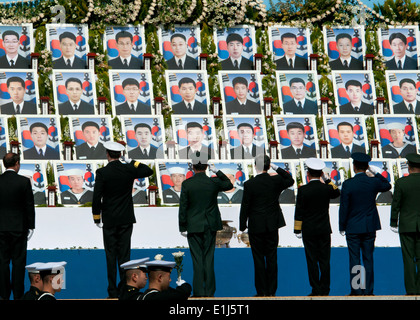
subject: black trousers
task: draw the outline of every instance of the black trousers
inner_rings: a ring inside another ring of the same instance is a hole
[[[303,242],[305,250],[309,280],[312,290],[312,295],[328,295],[330,290],[330,264],[331,242],[330,234],[319,235],[309,236],[303,235]]]
[[[406,294],[413,295],[420,295],[420,232],[418,231],[416,232],[412,232],[400,233],[400,240],[403,260],[404,268],[404,279]]]
[[[277,249],[279,237],[277,228],[275,231],[260,233],[249,233],[250,244],[254,262],[255,284],[257,295],[262,296],[274,296],[277,290],[278,280],[277,255]]]
[[[103,233],[104,247],[106,256],[108,287],[108,293],[110,298],[117,298],[120,293],[120,289],[125,280],[125,271],[119,266],[122,264],[130,260],[131,244],[131,237],[133,228],[132,224],[108,228],[103,227]],[[120,277],[120,283],[117,286],[117,269]]]
[[[24,294],[24,285],[25,271],[27,252],[27,232],[0,232],[0,299],[9,300],[12,290],[14,299],[18,300],[22,298]],[[12,273],[10,277],[10,263],[12,263]]]

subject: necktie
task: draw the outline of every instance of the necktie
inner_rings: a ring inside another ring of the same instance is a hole
[[[76,104],[73,105],[74,111],[77,111],[78,109],[78,105]]]
[[[13,66],[15,65],[13,60],[10,60],[10,63],[11,67],[15,67]]]
[[[70,67],[71,67],[71,63],[70,59],[67,59],[67,66]]]
[[[17,105],[16,108],[16,114],[20,114],[21,113],[20,109],[20,105]]]
[[[359,111],[359,107],[356,107],[354,108],[357,113]]]
[[[349,146],[346,146],[346,152],[349,153],[350,153],[350,151]]]
[[[130,107],[131,111],[135,112],[133,111],[135,111],[134,106],[134,104],[131,104]]]
[[[298,101],[298,105],[297,105],[299,110],[303,109],[302,108],[302,104],[301,101]]]
[[[347,60],[344,60],[344,67],[347,68],[348,68],[348,64]]]
[[[192,108],[191,103],[188,103],[187,108],[188,106],[188,111],[192,111]]]
[[[413,106],[411,103],[408,105],[409,113],[413,113]]]
[[[147,150],[145,149],[143,149],[143,155],[146,157],[148,157]]]
[[[44,156],[43,151],[41,148],[39,151],[39,154],[42,158]]]
[[[402,69],[401,59],[400,61],[399,59],[398,64],[398,69]]]
[[[236,59],[234,62],[234,67],[235,69],[239,69],[238,66],[238,62]]]
[[[245,147],[245,151],[248,156],[250,156],[250,154],[249,147]]]
[[[180,58],[178,61],[178,65],[179,69],[183,69],[182,62],[182,61]]]
[[[289,59],[289,67],[292,68],[293,68],[293,60],[291,59]]]
[[[123,65],[124,67],[128,67],[127,60],[128,59],[124,59]]]
[[[90,148],[93,153],[95,151],[95,147],[93,146]]]
[[[297,155],[300,156],[301,154],[301,150],[302,149],[298,148],[296,150]]]

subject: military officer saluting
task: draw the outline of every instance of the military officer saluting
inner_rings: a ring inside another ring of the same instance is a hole
[[[125,270],[126,274],[125,273],[126,283],[122,287],[120,297],[119,295],[119,300],[139,300],[139,298],[143,293],[139,291],[146,286],[147,282],[147,267],[145,264],[150,258],[144,258],[142,259],[132,260],[122,264],[121,267]]]
[[[407,295],[420,295],[420,289],[420,210],[419,201],[420,179],[420,155],[412,153],[407,155],[408,167],[409,175],[398,179],[395,183],[393,200],[391,206],[391,217],[390,221],[391,229],[395,232],[399,232],[404,268],[404,282]]]

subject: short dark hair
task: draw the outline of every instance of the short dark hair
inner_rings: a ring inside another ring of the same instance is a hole
[[[130,38],[131,42],[133,39],[133,37],[131,33],[127,31],[123,30],[119,32],[118,32],[115,37],[116,42],[118,42],[120,38]]]
[[[352,43],[352,38],[350,34],[346,33],[341,33],[337,35],[336,38],[336,42],[337,42],[341,39],[349,39]]]
[[[367,162],[361,162],[353,160],[353,164],[356,170],[361,170],[366,171],[369,167],[369,163]]]
[[[342,126],[350,126],[352,129],[353,131],[353,125],[351,123],[343,121],[343,122],[338,123],[337,126],[337,130],[339,130],[339,127]]]
[[[5,37],[9,35],[11,35],[16,36],[19,41],[19,35],[16,31],[12,30],[6,30],[6,31],[2,33],[2,39],[4,40]]]
[[[60,34],[59,39],[60,43],[63,39],[67,38],[73,40],[75,43],[76,41],[76,36],[72,33],[67,31]]]
[[[226,38],[226,42],[227,44],[233,41],[237,41],[243,44],[243,40],[242,36],[236,33],[230,33]]]
[[[405,35],[399,32],[394,32],[396,33],[392,33],[389,37],[389,43],[391,44],[393,40],[398,39],[402,40],[405,45],[407,44],[407,39]]]
[[[243,84],[248,87],[248,81],[243,77],[236,77],[232,80],[232,84],[234,88],[236,84]]]
[[[124,80],[123,79],[122,85],[123,89],[128,85],[134,85],[139,88],[140,87],[139,83],[136,79],[132,78],[128,78]]]
[[[83,132],[85,128],[88,127],[92,126],[97,128],[99,131],[99,126],[96,122],[92,121],[87,121],[83,123],[82,126],[82,130]]]
[[[7,87],[9,87],[10,83],[14,82],[18,82],[23,86],[21,87],[25,88],[25,82],[22,78],[15,76],[8,78],[7,81]]]
[[[289,86],[290,86],[294,83],[303,83],[301,84],[306,85],[304,80],[301,78],[300,78],[294,77],[296,78],[292,78],[289,82]]]
[[[106,152],[108,153],[109,157],[113,159],[117,159],[121,157],[121,151],[116,151],[108,150],[107,148]]]
[[[150,130],[150,132],[152,131],[150,126],[148,124],[144,123],[140,123],[136,124],[134,128],[134,132],[137,132],[135,131],[139,128],[146,128]]]
[[[197,163],[193,163],[193,165],[192,165],[194,170],[199,171],[205,171],[207,168],[208,164],[206,163],[202,164],[204,163],[199,162]]]
[[[323,170],[315,170],[308,167],[307,170],[307,171],[310,175],[310,176],[315,178],[319,178],[321,177],[323,172],[321,171]]]
[[[192,83],[194,86],[195,88],[196,86],[196,84],[194,80],[188,77],[183,77],[185,78],[180,79],[178,84],[179,88],[183,85],[182,84]]]
[[[182,40],[186,41],[186,38],[183,34],[179,33],[175,33],[171,36],[170,40],[172,41],[173,39],[178,37],[184,39]]]
[[[67,88],[67,86],[70,82],[74,82],[80,84],[81,88],[83,87],[82,84],[81,80],[77,78],[73,77],[72,77],[68,79],[67,79],[65,83],[65,87]]]
[[[253,130],[254,130],[253,126],[251,124],[247,123],[243,122],[245,123],[240,123],[237,127],[238,131],[240,127],[248,127],[252,129]]]
[[[289,131],[291,129],[296,129],[294,128],[301,129],[304,133],[304,127],[301,123],[297,122],[291,122],[289,123],[288,123],[286,127],[286,131]]]
[[[46,125],[40,122],[36,122],[34,123],[30,126],[30,130],[28,131],[32,132],[33,129],[37,127],[43,128],[48,134],[48,129]]]
[[[281,40],[283,43],[284,38],[294,38],[297,42],[297,36],[294,34],[290,32],[287,32],[281,35]]]
[[[190,128],[198,128],[203,129],[201,125],[197,122],[194,121],[192,122],[187,123],[186,128],[187,131]]]
[[[362,88],[362,84],[357,80],[350,80],[346,82],[345,86],[346,90],[347,90],[349,86],[354,86]]]
[[[6,154],[5,155],[3,158],[3,162],[4,166],[6,169],[12,167],[16,165],[16,163],[20,162],[20,157],[19,155],[15,153],[10,152]]]
[[[264,154],[261,153],[261,154],[256,155],[254,162],[257,169],[260,168],[261,161],[263,164],[263,171],[268,171],[270,167],[271,161],[270,157],[268,155]]]
[[[409,78],[405,78],[401,80],[399,84],[400,88],[404,83],[409,83],[413,85],[416,89],[416,85],[415,81]]]

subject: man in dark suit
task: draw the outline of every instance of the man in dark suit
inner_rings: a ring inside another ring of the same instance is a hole
[[[286,127],[287,132],[291,142],[291,144],[289,147],[281,149],[281,154],[283,159],[296,159],[305,158],[316,157],[316,149],[308,147],[303,144],[305,138],[304,127],[301,123],[297,122],[290,122]]]
[[[399,82],[401,97],[402,95],[403,101],[393,106],[394,114],[413,114],[420,115],[420,103],[417,99],[417,93],[418,89],[417,89],[415,81],[409,78],[404,78]]]
[[[197,91],[196,84],[194,80],[188,77],[183,77],[178,84],[180,94],[183,100],[180,102],[172,106],[173,114],[208,114],[207,106],[202,103],[197,101],[195,98]]]
[[[128,78],[123,81],[122,85],[123,89],[123,93],[126,99],[124,103],[116,106],[116,115],[127,114],[151,114],[151,107],[139,101],[138,99],[140,95],[140,84],[136,79],[132,78]]]
[[[25,93],[25,83],[23,79],[16,76],[14,76],[7,79],[7,89],[12,101],[1,106],[1,114],[15,115],[16,114],[37,114],[37,108],[35,104],[31,102],[24,101]]]
[[[300,57],[296,55],[297,45],[297,38],[295,34],[288,32],[283,34],[282,34],[281,38],[282,46],[284,53],[283,57],[275,61],[277,70],[308,70],[308,63],[307,59]]]
[[[336,36],[336,46],[339,53],[339,58],[335,60],[330,61],[330,66],[332,70],[363,70],[363,61],[356,59],[351,56],[353,46],[352,42],[352,38],[350,34],[346,33],[341,33]]]
[[[418,68],[417,60],[406,55],[406,51],[408,47],[407,40],[406,36],[399,32],[394,32],[389,37],[389,41],[394,57],[386,62],[386,68],[389,70],[417,70]]]
[[[306,93],[307,93],[305,81],[301,78],[294,78],[289,81],[290,88],[293,98],[291,101],[287,102],[283,105],[283,110],[285,114],[318,114],[318,107],[316,101],[313,101],[306,98]]]
[[[375,173],[369,168],[370,156],[364,153],[353,153],[352,156],[355,176],[349,179],[345,180],[342,186],[339,211],[339,230],[342,235],[346,237],[349,254],[351,295],[373,295],[374,286],[373,253],[375,245],[376,231],[381,229],[380,221],[376,204],[376,197],[379,192],[385,192],[391,189],[390,183],[379,173]],[[364,284],[356,279],[361,277],[365,279]],[[361,265],[360,256],[362,252],[363,266],[360,270]]]
[[[350,80],[346,82],[345,87],[350,100],[350,102],[340,106],[340,114],[356,114],[373,115],[374,111],[373,105],[363,102],[362,99],[363,94],[362,85],[358,80]]]
[[[155,146],[151,145],[152,137],[151,127],[145,123],[139,123],[135,125],[134,130],[136,139],[138,142],[138,147],[133,149],[128,152],[128,156],[133,159],[157,159],[158,150]],[[159,156],[161,157],[164,155],[162,154]]]
[[[258,173],[255,177],[249,180],[244,183],[244,192],[242,200],[239,219],[240,223],[239,227],[240,231],[244,231],[248,228],[249,237],[254,263],[255,285],[258,296],[275,296],[277,288],[277,249],[279,238],[279,228],[285,227],[285,221],[278,200],[282,191],[293,185],[294,181],[290,174],[284,170],[271,163],[270,158],[266,155],[258,155],[255,160],[255,166]],[[267,173],[271,165],[278,175],[272,176]]]
[[[20,38],[18,33],[12,30],[7,30],[2,33],[3,47],[5,51],[4,55],[0,57],[0,68],[9,69],[31,69],[31,61],[18,54],[20,45],[19,37]]]
[[[187,53],[188,47],[185,35],[178,33],[176,33],[171,36],[170,43],[172,49],[173,57],[167,61],[167,65],[169,70],[194,70],[198,68],[198,64],[197,59],[190,57]]]
[[[221,62],[221,66],[222,70],[253,70],[254,68],[252,61],[242,56],[243,48],[243,40],[242,36],[236,33],[230,33],[226,38],[227,50],[229,53],[229,57]]]
[[[92,121],[87,121],[82,124],[82,132],[85,139],[85,142],[75,147],[76,154],[76,158],[79,160],[102,159],[106,159],[106,151],[104,145],[99,140],[100,133],[99,126],[96,122]]]
[[[405,158],[408,154],[412,153],[416,153],[416,145],[404,141],[405,133],[405,125],[398,122],[388,123],[387,128],[392,138],[392,142],[382,147],[382,158]]]
[[[30,127],[30,132],[32,140],[35,146],[22,152],[25,160],[56,160],[60,159],[59,152],[51,147],[47,144],[48,136],[48,129],[46,125],[40,122],[34,122]]]
[[[12,291],[15,300],[23,299],[24,294],[24,283],[27,249],[27,242],[30,238],[35,228],[35,219],[34,200],[30,180],[17,174],[20,167],[20,158],[17,154],[11,153],[7,153],[3,159],[3,163],[6,170],[0,177],[0,203],[1,207],[0,216],[0,299],[9,300]],[[9,266],[12,262],[12,277],[10,280],[10,273]]]
[[[127,31],[123,30],[116,34],[115,39],[117,47],[119,54],[119,56],[109,61],[108,64],[113,69],[140,69],[144,66],[141,58],[136,57],[131,54],[134,45],[133,42],[133,37],[131,33]]]
[[[354,135],[352,123],[351,125],[349,122],[342,121],[337,126],[338,136],[341,143],[337,146],[332,148],[331,151],[332,158],[350,158],[351,154],[357,152],[365,153],[364,147],[358,145],[353,142]]]
[[[60,58],[53,61],[53,69],[86,69],[86,61],[82,59],[75,55],[76,45],[76,36],[72,33],[67,31],[60,34],[59,38],[62,55]]]
[[[251,100],[247,99],[248,95],[248,81],[243,77],[239,77],[233,78],[232,83],[233,89],[236,95],[236,99],[227,103],[226,104],[226,114],[261,114],[261,105]]]
[[[254,139],[255,135],[253,126],[251,124],[243,122],[245,123],[240,123],[237,127],[237,131],[239,138],[241,142],[241,145],[230,149],[231,159],[251,159],[255,158],[259,154],[265,154],[264,148],[258,146],[254,143]]]
[[[69,99],[65,102],[58,105],[59,113],[61,115],[84,114],[95,114],[94,106],[84,101],[81,97],[83,93],[82,84],[81,80],[77,78],[72,77],[66,80],[65,85],[66,91]]]
[[[309,183],[298,188],[295,212],[294,232],[298,238],[302,238],[305,250],[309,280],[312,289],[311,296],[325,295],[329,295],[330,287],[330,272],[331,230],[329,214],[329,208],[330,200],[339,197],[340,193],[339,189],[329,179],[322,183],[320,179],[323,174],[322,170],[325,166],[324,161],[316,158],[310,158],[305,161]]]
[[[92,205],[92,213],[95,224],[103,230],[104,245],[107,263],[108,281],[108,293],[110,298],[117,298],[119,294],[119,289],[116,283],[117,267],[119,268],[120,284],[125,283],[124,272],[120,265],[130,260],[131,240],[133,225],[136,221],[134,211],[132,196],[132,188],[135,179],[148,177],[153,174],[153,170],[146,165],[130,159],[120,161],[121,153],[125,147],[116,142],[107,142],[106,145],[108,164],[104,167],[97,170],[96,174]]]
[[[205,135],[204,131],[201,125],[198,122],[192,121],[187,123],[186,128],[187,138],[188,142],[188,146],[179,150],[179,159],[191,159],[191,157],[195,155],[196,152],[199,152],[202,158],[209,159],[214,158],[214,149],[209,146],[204,145],[203,142]]]
[[[418,248],[420,247],[420,223],[419,196],[418,191],[420,187],[420,155],[413,153],[406,156],[408,163],[408,167],[409,175],[396,180],[394,190],[394,195],[391,206],[391,217],[390,221],[391,229],[395,232],[399,232],[404,268],[404,282],[407,295],[420,295],[420,270],[419,265],[420,257]]]

